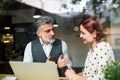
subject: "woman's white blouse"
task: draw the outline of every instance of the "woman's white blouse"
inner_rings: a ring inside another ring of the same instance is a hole
[[[107,64],[108,63],[112,60],[112,61],[116,61],[115,60],[113,52],[111,45],[107,42],[101,42],[99,43],[98,43],[96,47],[95,47],[93,51],[89,51],[85,62],[85,69],[84,67],[83,75],[87,77],[88,79],[89,80],[105,80],[104,77],[103,69]]]

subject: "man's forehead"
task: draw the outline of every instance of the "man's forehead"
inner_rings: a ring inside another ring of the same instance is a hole
[[[53,25],[51,24],[45,24],[41,26],[40,25],[39,29],[43,29],[46,30],[53,29]]]

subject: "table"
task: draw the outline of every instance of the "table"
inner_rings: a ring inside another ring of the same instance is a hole
[[[0,74],[0,80],[3,78],[8,77],[6,76],[16,77],[12,74]]]
[[[16,77],[12,74],[0,74],[0,80],[3,78],[8,77]],[[60,80],[68,80],[64,77],[60,77]]]

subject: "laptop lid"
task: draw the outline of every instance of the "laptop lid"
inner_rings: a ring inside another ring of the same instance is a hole
[[[17,78],[17,80],[60,80],[58,75],[57,66],[56,64],[44,63],[32,63],[34,62],[30,63],[32,62],[27,62],[13,61],[9,61],[11,67],[14,73],[14,74]]]

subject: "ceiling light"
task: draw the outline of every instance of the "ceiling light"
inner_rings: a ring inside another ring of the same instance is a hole
[[[42,13],[41,14],[41,9],[35,8],[35,12],[33,16],[33,18],[36,18],[34,19],[41,17]]]
[[[52,26],[57,27],[58,27],[58,24],[55,24]]]
[[[41,15],[33,15],[33,18],[37,18],[41,17]]]
[[[11,28],[9,27],[5,27],[3,28],[9,30]]]
[[[79,31],[79,27],[77,26],[75,26],[74,29],[75,32]]]

